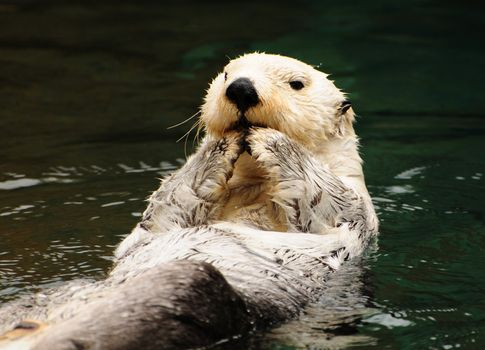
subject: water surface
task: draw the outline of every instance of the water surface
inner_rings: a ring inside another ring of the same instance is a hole
[[[485,157],[485,111],[483,100],[485,50],[483,46],[484,6],[477,2],[409,1],[404,4],[386,1],[274,1],[249,3],[212,1],[153,2],[149,1],[0,1],[0,218],[0,301],[5,301],[77,278],[100,279],[111,266],[113,248],[137,221],[145,206],[144,198],[158,186],[158,179],[179,166],[185,160],[184,143],[175,143],[188,127],[166,129],[196,112],[209,81],[232,56],[255,50],[286,54],[321,67],[348,93],[359,116],[357,130],[361,137],[366,176],[381,222],[381,235],[364,257],[349,264],[329,280],[328,291],[318,304],[309,308],[300,318],[252,340],[253,346],[268,349],[326,348],[477,349],[485,347],[485,257]]]

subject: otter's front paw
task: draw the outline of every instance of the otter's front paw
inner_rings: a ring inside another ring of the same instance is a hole
[[[297,143],[281,132],[273,129],[265,128],[250,128],[246,141],[250,148],[252,157],[273,176],[279,178],[279,180],[301,178],[304,174],[305,165],[308,161],[308,151],[302,146]]]
[[[245,136],[243,133],[235,131],[230,131],[225,134],[223,138],[215,142],[214,148],[232,163],[234,163],[245,150]]]
[[[245,139],[248,147],[248,152],[252,155],[254,159],[267,165],[277,164],[280,158],[284,157],[292,143],[286,135],[276,130],[268,128],[252,127],[254,128],[249,129],[248,133]]]

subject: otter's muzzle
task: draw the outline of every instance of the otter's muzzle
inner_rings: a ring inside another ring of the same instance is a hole
[[[259,97],[255,88],[252,82],[247,78],[238,78],[229,85],[226,90],[226,95],[229,100],[235,104],[240,112],[244,114],[245,111],[259,103]]]

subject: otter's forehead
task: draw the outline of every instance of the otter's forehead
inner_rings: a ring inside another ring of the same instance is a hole
[[[327,75],[315,69],[309,65],[296,59],[278,55],[259,53],[253,53],[244,55],[229,62],[226,66],[224,70],[227,74],[236,73],[253,72],[277,74],[279,76],[288,76],[289,78],[300,77],[302,78],[309,77],[316,75],[327,77]]]

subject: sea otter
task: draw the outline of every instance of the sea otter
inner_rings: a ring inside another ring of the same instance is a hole
[[[179,170],[161,181],[160,188],[152,194],[141,221],[117,248],[114,267],[106,279],[77,288],[75,283],[55,291],[43,305],[29,310],[22,308],[28,301],[14,303],[2,309],[17,316],[0,316],[6,322],[27,317],[39,330],[24,336],[6,337],[3,344],[43,349],[92,348],[115,349],[168,348],[203,346],[296,316],[310,302],[319,297],[328,274],[338,269],[341,263],[362,252],[370,237],[377,233],[378,223],[365,183],[358,151],[358,140],[353,128],[354,114],[350,102],[325,74],[295,59],[262,53],[251,53],[232,60],[211,83],[201,110],[200,121],[206,134],[198,149]]]
[[[211,83],[201,110],[200,118],[207,134],[198,151],[190,157],[184,167],[163,181],[161,186],[149,199],[150,203],[138,227],[117,250],[118,257],[133,244],[133,240],[145,233],[164,232],[172,229],[224,223],[237,223],[267,231],[298,232],[321,234],[340,231],[358,231],[361,239],[355,242],[362,246],[368,235],[377,232],[378,222],[365,183],[358,148],[358,140],[353,128],[354,112],[344,94],[328,79],[327,75],[298,60],[282,56],[259,53],[252,53],[233,59]]]

